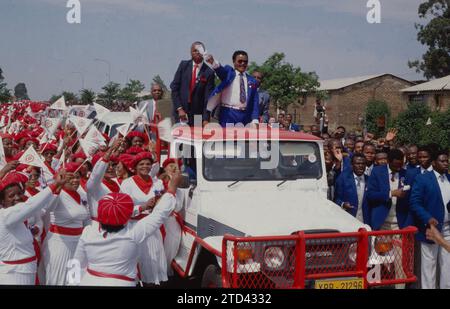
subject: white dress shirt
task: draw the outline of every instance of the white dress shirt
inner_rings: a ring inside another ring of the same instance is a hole
[[[450,201],[450,183],[446,175],[446,174],[441,175],[435,171],[434,172],[434,173],[437,179],[441,193],[442,199],[443,200],[445,209],[444,210],[445,215],[444,216],[444,223],[448,223],[449,221],[449,213],[446,206]]]
[[[431,164],[427,169],[424,169],[424,168],[420,166],[420,170],[421,174],[424,174],[426,172],[432,172],[433,170],[433,168]]]
[[[241,74],[243,74],[244,85],[246,97],[246,103],[240,103],[240,72],[235,69],[236,76],[231,84],[223,90],[222,97],[222,105],[239,109],[245,109],[247,104],[248,90],[248,82],[247,77],[245,72]]]
[[[389,167],[390,166],[387,166],[389,174],[390,194],[391,200],[392,202],[390,210],[388,215],[382,227],[380,228],[383,230],[390,230],[399,229],[398,225],[396,211],[397,197],[393,197],[391,196],[391,192],[398,189],[399,187],[399,181],[400,181],[398,172],[394,173]],[[393,172],[394,174],[394,180],[392,180],[392,176]]]
[[[356,217],[359,221],[364,222],[362,207],[365,189],[365,179],[364,174],[360,176],[357,176],[357,175],[353,173],[354,178],[357,191],[358,201]]]

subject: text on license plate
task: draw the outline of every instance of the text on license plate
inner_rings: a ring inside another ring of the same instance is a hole
[[[354,278],[354,279],[332,280],[319,280],[315,281],[315,289],[363,289],[364,287],[363,278]]]

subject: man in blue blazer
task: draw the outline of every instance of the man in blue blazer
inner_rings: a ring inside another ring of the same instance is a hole
[[[259,123],[259,106],[258,83],[252,76],[246,73],[248,65],[248,54],[244,51],[236,51],[233,55],[233,60],[234,68],[228,65],[223,66],[215,61],[212,55],[208,55],[207,61],[214,69],[221,82],[214,90],[210,96],[207,107],[209,114],[220,107],[219,122],[222,127],[226,127],[226,124],[236,124],[241,123],[244,125],[251,123]]]
[[[392,149],[388,155],[388,165],[376,166],[373,169],[369,179],[367,191],[367,196],[370,213],[370,224],[373,230],[394,230],[399,228],[403,228],[412,224],[412,219],[409,213],[407,188],[406,171],[402,167],[403,165],[404,155],[399,149]]]
[[[261,88],[261,84],[263,80],[263,74],[256,70],[252,72],[252,76],[254,77],[258,84],[259,105],[260,121],[262,123],[268,123],[270,117],[269,113],[270,103],[270,97],[269,93]]]
[[[362,222],[366,224],[370,224],[369,212],[366,195],[366,190],[369,177],[364,174],[366,166],[365,158],[363,154],[354,154],[352,158],[352,168],[344,171],[338,177],[336,181],[335,202],[345,210]]]
[[[203,57],[199,50],[199,45],[204,50],[206,50],[202,42],[194,42],[191,47],[191,60],[181,61],[176,72],[173,80],[170,86],[173,106],[173,116],[176,122],[187,122],[191,127],[194,123],[194,116],[198,115],[202,117],[202,121],[206,121],[206,109],[207,101],[214,88],[215,75],[213,70],[203,63]]]
[[[411,211],[414,216],[419,232],[417,237],[421,242],[421,270],[422,288],[428,289],[432,289],[436,288],[436,267],[439,261],[441,270],[440,281],[440,288],[450,288],[450,254],[432,242],[426,239],[426,227],[432,225],[442,232],[445,239],[450,240],[450,224],[449,220],[450,200],[450,176],[448,172],[449,164],[449,157],[447,152],[439,152],[433,155],[433,171],[418,175],[413,186],[410,199]]]

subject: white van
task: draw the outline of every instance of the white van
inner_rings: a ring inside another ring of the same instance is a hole
[[[327,199],[327,185],[322,140],[311,135],[293,132],[269,130],[271,136],[267,138],[254,130],[243,129],[213,130],[189,129],[185,127],[173,131],[174,140],[171,144],[170,153],[183,160],[185,169],[191,176],[191,187],[185,191],[184,207],[177,215],[181,220],[182,235],[177,254],[172,263],[172,267],[180,277],[191,279],[203,287],[264,288],[366,288],[375,286],[414,282],[413,266],[414,228],[397,231],[375,232]],[[278,156],[278,161],[269,168],[261,168],[261,163],[269,163],[274,156]]]

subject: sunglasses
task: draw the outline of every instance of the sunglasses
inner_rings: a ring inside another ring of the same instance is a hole
[[[236,62],[239,64],[248,64],[248,61],[244,60],[240,60]]]

